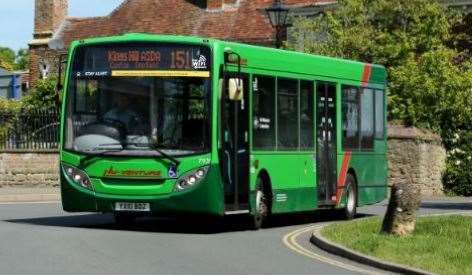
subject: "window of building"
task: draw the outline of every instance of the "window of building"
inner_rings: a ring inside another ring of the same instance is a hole
[[[300,84],[300,146],[302,150],[313,150],[314,148],[314,92],[314,86],[312,81],[301,81]]]
[[[359,110],[360,110],[359,103],[359,89],[355,87],[343,86],[342,111],[342,125],[343,147],[345,149],[359,149]]]
[[[372,149],[374,144],[374,91],[371,89],[363,89],[360,96],[361,102],[361,129],[360,134],[361,142],[361,149]]]
[[[299,121],[298,117],[299,113],[298,100],[298,81],[290,79],[278,78],[277,103],[277,122],[278,136],[277,145],[279,150],[294,150],[298,149],[299,133]]]
[[[385,135],[385,129],[384,100],[384,91],[382,90],[376,90],[375,93],[375,138],[378,139],[384,139]]]
[[[272,77],[255,75],[253,78],[253,99],[252,97],[253,105],[253,146],[255,150],[275,150],[275,79]]]

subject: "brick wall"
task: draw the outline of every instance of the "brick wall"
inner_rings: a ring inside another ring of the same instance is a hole
[[[34,31],[35,35],[40,35],[46,33],[50,33],[55,31],[63,21],[67,15],[68,4],[68,0],[35,0],[35,12]]]
[[[59,185],[58,176],[58,169],[59,165],[57,152],[53,152],[49,153],[0,153],[0,187],[11,187],[15,186],[30,187],[54,187]]]
[[[446,152],[442,145],[441,139],[439,136],[426,131],[415,128],[407,128],[400,126],[389,126],[388,149],[389,184],[393,184],[401,182],[411,182],[419,186],[423,196],[436,196],[443,195],[442,176],[445,169]]]
[[[30,66],[29,82],[32,87],[36,85],[37,80],[41,78],[40,66],[41,62],[47,62],[49,65],[49,72],[48,76],[55,75],[57,66],[58,52],[54,50],[49,49],[48,43],[53,36],[65,21],[67,15],[68,5],[68,0],[35,0],[35,11],[34,26],[33,39],[30,44],[30,49],[31,53],[30,58]]]
[[[57,71],[60,53],[59,51],[49,49],[46,45],[39,45],[37,46],[30,46],[30,65],[29,81],[31,86],[34,87],[37,81],[41,79],[41,75],[40,66],[41,62],[47,62],[49,65],[49,70],[48,77],[57,77]]]

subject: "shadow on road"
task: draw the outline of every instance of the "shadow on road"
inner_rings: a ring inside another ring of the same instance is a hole
[[[468,202],[453,202],[455,203],[447,202],[423,202],[421,205],[422,208],[436,209],[449,210],[462,210],[466,211],[468,210],[472,210],[472,203]]]
[[[195,216],[189,217],[185,216],[175,217],[139,217],[134,224],[125,226],[114,224],[113,214],[82,214],[80,215],[73,215],[35,218],[6,220],[6,222],[27,224],[43,226],[49,226],[112,230],[119,230],[164,233],[203,234],[214,234],[250,230],[249,225],[249,216],[243,216],[212,217],[204,216]],[[291,214],[273,215],[268,223],[266,228],[275,228],[340,220],[339,214],[324,210],[317,210],[319,211]],[[359,218],[364,217],[369,215],[358,215]]]

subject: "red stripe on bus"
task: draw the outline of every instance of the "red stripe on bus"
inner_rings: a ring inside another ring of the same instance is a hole
[[[351,153],[350,151],[346,151],[343,157],[342,164],[339,174],[337,184],[336,197],[336,201],[338,201],[339,202],[341,194],[342,189],[344,186],[345,181],[349,164]]]
[[[366,87],[368,84],[370,77],[372,69],[372,65],[370,64],[365,64],[361,80],[361,85],[362,87]]]

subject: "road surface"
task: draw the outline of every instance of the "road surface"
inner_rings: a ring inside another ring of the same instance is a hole
[[[71,214],[63,212],[59,203],[5,203],[0,205],[0,274],[81,274],[129,274],[133,275],[146,274],[190,274],[194,275],[223,274],[284,274],[379,274],[384,272],[335,257],[314,248],[308,241],[312,227],[336,220],[326,212],[320,211],[312,213],[279,216],[272,221],[269,228],[257,231],[246,230],[243,218],[234,217],[217,220],[208,218],[191,219],[151,218],[140,219],[134,227],[122,228],[114,225],[112,216],[99,214]],[[472,212],[472,202],[439,202],[424,203],[423,213],[436,213],[466,211]],[[385,202],[375,205],[358,209],[362,216],[383,214],[385,210]]]

